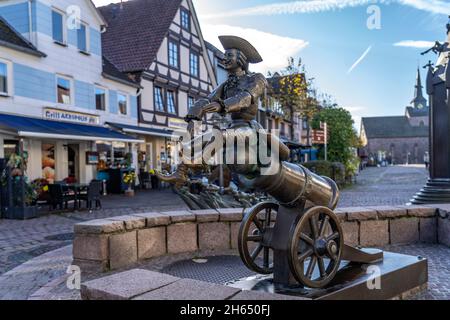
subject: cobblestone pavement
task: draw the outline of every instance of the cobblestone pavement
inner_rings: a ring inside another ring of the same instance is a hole
[[[44,253],[70,244],[73,237],[73,225],[81,221],[129,214],[139,212],[147,212],[156,210],[165,211],[187,208],[182,200],[168,188],[160,191],[150,191],[137,193],[136,197],[130,199],[123,196],[112,196],[112,200],[104,201],[104,205],[102,210],[97,210],[92,212],[84,211],[46,215],[35,219],[25,220],[12,220],[0,219],[0,275],[32,258],[40,255]]]
[[[57,300],[61,299],[68,300],[80,300],[80,295],[78,290],[71,290],[67,289],[65,272],[71,261],[71,246],[69,246],[33,259],[0,277],[0,299],[26,299],[32,293],[36,292],[32,298]],[[429,275],[428,289],[414,296],[409,297],[410,300],[450,300],[450,248],[441,245],[423,244],[413,244],[415,245],[395,246],[389,246],[382,249],[394,252],[424,257],[428,259]],[[159,271],[176,261],[193,258],[186,254],[178,257],[172,257],[164,258],[160,261],[157,259],[149,263],[140,263],[139,268]],[[239,257],[229,259],[228,265],[218,272],[229,271],[233,268],[233,264],[238,263],[240,268],[242,264]],[[38,289],[53,276],[59,276],[61,279],[56,279],[55,284],[39,290]],[[90,275],[89,278],[83,278],[83,282],[97,277],[100,275]],[[236,255],[236,252],[223,252],[227,255]],[[216,278],[223,279],[223,274],[219,274]],[[57,260],[52,261],[53,257]],[[211,274],[211,278],[215,277]]]
[[[414,194],[418,192],[423,187],[427,180],[428,174],[424,166],[418,165],[412,165],[408,166],[393,166],[377,168],[378,167],[369,167],[359,173],[357,179],[357,183],[340,191],[341,195],[338,207],[366,206],[387,205],[402,205],[408,203]]]

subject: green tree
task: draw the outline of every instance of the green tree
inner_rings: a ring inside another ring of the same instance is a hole
[[[348,175],[355,173],[358,167],[358,160],[355,154],[355,150],[359,145],[359,140],[356,131],[353,126],[354,122],[349,111],[348,111],[335,105],[333,106],[326,106],[317,113],[313,119],[312,126],[315,130],[320,128],[320,122],[326,122],[328,129],[328,161],[339,162],[344,163]],[[323,147],[318,156],[323,156]]]
[[[307,80],[306,75],[305,67],[302,63],[301,59],[296,60],[291,57],[288,60],[288,65],[283,69],[273,74],[269,73],[267,77],[271,77],[270,82],[272,86],[271,96],[279,101],[287,117],[287,119],[292,120],[295,112],[310,120],[318,112],[319,104],[316,98],[309,93],[311,93],[309,89],[312,85],[311,80]]]

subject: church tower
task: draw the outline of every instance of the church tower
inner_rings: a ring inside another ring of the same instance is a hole
[[[417,70],[417,75],[415,88],[415,92],[413,100],[411,101],[411,105],[412,105],[414,109],[422,109],[427,107],[427,100],[424,98],[422,89],[423,89],[422,83],[421,82],[421,78],[419,68]]]

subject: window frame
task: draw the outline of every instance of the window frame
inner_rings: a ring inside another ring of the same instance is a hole
[[[82,53],[89,54],[90,50],[90,39],[89,24],[82,21],[80,22],[80,26],[77,30],[77,49]],[[80,31],[82,26],[84,27],[85,33],[85,50],[81,49],[79,45],[79,31]]]
[[[197,78],[201,77],[200,76],[200,68],[199,64],[200,56],[197,52],[191,51],[189,57],[189,70],[190,76]],[[196,57],[196,74],[193,73],[193,57]]]
[[[65,75],[57,74],[56,75],[56,102],[60,105],[68,106],[73,106],[74,104],[74,83],[73,78]],[[59,102],[58,87],[58,79],[60,78],[69,81],[69,85],[70,89],[69,94],[69,99],[70,99],[69,103]]]
[[[182,29],[190,32],[191,30],[191,15],[190,11],[185,8],[181,8],[180,13],[180,25]],[[183,21],[183,14],[186,14],[188,20],[187,21],[187,27],[184,26]]]
[[[195,103],[196,99],[192,96],[188,95],[187,100],[188,98],[187,102],[187,106],[188,110],[191,108],[190,103],[191,99],[192,101],[192,107]]]
[[[168,65],[170,68],[179,69],[180,67],[180,43],[173,39],[168,38],[168,57],[167,55],[168,60]],[[176,62],[176,66],[171,64],[171,45],[175,45],[176,51],[176,57],[175,55]]]
[[[0,63],[5,65],[6,67],[6,92],[0,92],[0,97],[9,97],[13,95],[13,74],[12,67],[13,65],[11,61],[5,60],[0,58]]]
[[[128,116],[130,112],[129,111],[130,105],[129,100],[129,96],[127,93],[120,91],[118,91],[117,94],[117,109],[118,115],[124,116]],[[125,112],[127,113],[122,113],[120,109],[120,103],[119,96],[124,96],[125,98],[126,108]]]
[[[166,112],[170,114],[176,115],[178,114],[177,109],[178,111],[177,102],[177,98],[176,91],[171,89],[166,89],[166,95],[165,93],[166,99]],[[171,94],[173,98],[173,112],[169,110],[169,95]]]
[[[157,112],[166,112],[166,106],[164,94],[164,88],[160,86],[154,86],[153,89],[153,103],[154,111]],[[161,95],[161,97],[162,109],[157,108],[157,104],[156,93],[159,88]]]
[[[95,110],[98,111],[103,112],[107,112],[108,110],[108,89],[100,85],[96,85],[98,84],[94,85],[94,89],[95,105]],[[105,104],[104,109],[98,109],[97,106],[97,89],[99,89],[104,90],[105,94],[105,98],[104,100]]]
[[[52,14],[52,20],[51,18],[52,26],[52,38],[54,42],[55,43],[60,45],[67,46],[67,28],[63,27],[66,25],[66,14],[61,10],[53,7],[51,8]],[[60,15],[61,17],[61,27],[62,41],[58,40],[60,39],[55,39],[54,31],[54,27],[53,14],[56,13]]]

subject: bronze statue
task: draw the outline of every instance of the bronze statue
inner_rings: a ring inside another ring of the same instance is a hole
[[[334,277],[339,268],[342,259],[362,263],[369,263],[381,260],[383,256],[381,252],[370,253],[344,245],[343,233],[338,218],[333,211],[339,199],[339,191],[335,182],[327,177],[320,177],[302,166],[286,162],[290,150],[274,136],[265,132],[255,120],[258,110],[258,101],[264,94],[267,84],[263,74],[256,74],[248,72],[248,64],[261,62],[262,58],[254,47],[245,40],[235,36],[219,36],[225,50],[225,59],[224,64],[229,74],[229,78],[205,99],[200,99],[189,111],[185,119],[189,124],[189,130],[193,131],[193,120],[201,121],[207,113],[217,113],[231,116],[231,123],[221,131],[227,142],[257,133],[256,143],[249,143],[244,152],[238,152],[231,163],[227,163],[228,168],[239,177],[239,183],[249,188],[267,193],[277,200],[261,202],[246,210],[238,236],[238,246],[241,258],[247,267],[259,273],[274,275],[274,283],[287,286],[300,284],[312,288],[321,288],[327,285]],[[179,187],[188,181],[188,170],[207,165],[202,155],[193,153],[192,145],[202,143],[202,150],[214,143],[213,139],[204,143],[197,137],[185,143],[186,148],[182,155],[183,162],[172,176],[159,175],[162,180],[174,183]],[[265,147],[277,156],[268,163],[262,163],[259,158],[254,164],[249,161],[250,156]],[[225,153],[236,146],[224,143]],[[276,168],[274,170],[263,172],[263,168]]]

